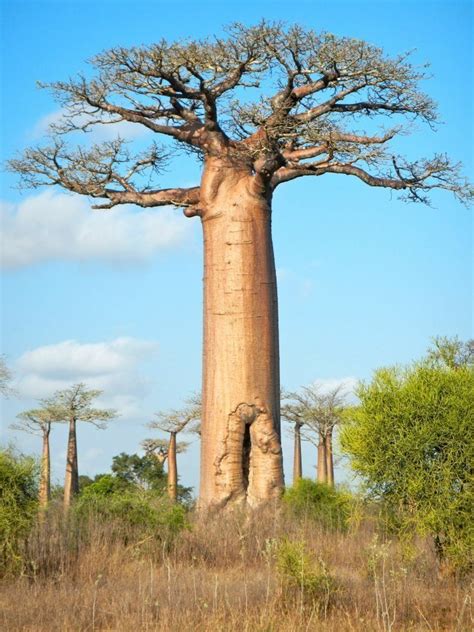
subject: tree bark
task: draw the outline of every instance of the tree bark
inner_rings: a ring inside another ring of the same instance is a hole
[[[168,452],[168,494],[172,502],[177,502],[177,466],[176,443],[176,432],[170,432],[170,436]]]
[[[67,510],[70,506],[73,498],[79,491],[78,465],[77,450],[76,423],[75,418],[70,418],[67,454],[66,471],[64,489],[64,508]]]
[[[41,509],[45,509],[47,507],[50,500],[50,451],[49,440],[50,430],[48,429],[43,431],[43,443],[42,450],[41,467],[39,491],[39,505]]]
[[[319,435],[318,451],[317,472],[317,481],[321,483],[327,483],[328,478],[327,467],[326,450],[325,439],[321,432]]]
[[[329,486],[334,486],[334,462],[333,458],[332,437],[332,431],[329,431],[325,438],[326,467],[327,477],[327,482]]]
[[[280,439],[280,400],[277,299],[276,277],[271,232],[271,197],[263,187],[258,188],[250,171],[216,161],[206,164],[201,187],[201,196],[204,203],[202,222],[204,237],[204,325],[202,427],[200,507],[219,507],[231,502],[243,502],[253,506],[280,496],[284,485]]]
[[[301,443],[301,425],[296,423],[294,430],[294,451],[293,474],[293,486],[302,476],[302,466]]]

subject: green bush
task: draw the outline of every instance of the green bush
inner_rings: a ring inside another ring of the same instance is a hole
[[[185,508],[178,504],[171,503],[167,497],[157,495],[151,492],[138,489],[132,486],[124,486],[120,480],[110,475],[104,475],[100,479],[86,487],[84,491],[74,504],[73,511],[74,517],[79,527],[87,530],[87,526],[92,522],[98,522],[108,525],[111,538],[117,537],[126,541],[148,537],[168,541],[188,525]]]
[[[0,454],[0,569],[2,573],[18,570],[22,567],[21,544],[28,534],[33,524],[37,511],[38,475],[38,465],[34,459],[17,453],[12,449],[1,449]]]
[[[312,519],[326,529],[346,530],[351,512],[352,497],[348,492],[339,490],[324,484],[305,479],[299,479],[294,486],[286,490],[284,497],[285,504],[294,515]]]
[[[333,597],[337,591],[337,586],[326,565],[321,559],[315,560],[308,551],[305,542],[284,540],[279,543],[276,550],[277,568],[279,576],[282,582],[285,596],[292,598],[300,598],[311,605],[327,610]]]
[[[350,458],[352,467],[364,483],[369,496],[381,504],[388,524],[395,533],[405,539],[419,535],[432,537],[440,562],[459,572],[469,571],[474,563],[472,552],[474,548],[472,472],[474,453],[474,366],[453,356],[453,348],[463,349],[460,343],[441,340],[426,359],[405,368],[395,367],[377,370],[369,383],[359,385],[357,392],[361,405],[352,410],[341,431],[341,447]]]

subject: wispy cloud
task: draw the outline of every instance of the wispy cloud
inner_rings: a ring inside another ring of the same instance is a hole
[[[92,343],[83,343],[73,340],[69,340],[36,348],[25,353],[16,362],[17,390],[22,398],[43,398],[51,395],[54,391],[65,388],[74,383],[83,382],[90,388],[96,388],[103,391],[101,398],[101,405],[117,408],[123,417],[133,417],[140,413],[141,401],[148,391],[149,383],[138,371],[139,365],[157,352],[158,346],[156,342],[127,337],[107,341]]]
[[[190,235],[193,226],[174,209],[169,208],[153,209],[138,209],[128,205],[105,211],[92,211],[86,200],[78,196],[47,190],[36,195],[30,196],[17,205],[0,202],[0,217],[2,229],[2,247],[1,262],[4,267],[12,268],[25,266],[48,260],[100,260],[108,262],[141,262],[147,260],[158,251],[185,242]]]

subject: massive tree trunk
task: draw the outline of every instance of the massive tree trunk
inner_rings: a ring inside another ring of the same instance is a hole
[[[76,420],[71,417],[69,425],[69,431],[67,453],[66,471],[64,489],[64,508],[68,509],[70,506],[73,498],[79,491],[78,464],[77,453]]]
[[[325,446],[326,464],[327,482],[329,486],[334,486],[334,462],[333,458],[332,437],[332,431],[329,431],[325,438]]]
[[[168,494],[172,502],[176,502],[177,498],[177,464],[176,441],[176,432],[170,432],[170,436],[168,452]]]
[[[50,429],[48,429],[43,431],[43,440],[40,477],[39,492],[39,506],[43,509],[47,507],[50,499],[50,450],[49,441]]]
[[[293,486],[302,476],[302,466],[301,443],[301,425],[296,422],[294,430],[294,450],[293,473]]]
[[[204,238],[204,328],[201,474],[200,507],[219,507],[231,502],[244,502],[254,506],[279,496],[283,488],[283,474],[280,438],[280,403],[277,292],[275,268],[271,232],[271,196],[247,169],[215,160],[207,162],[201,187],[202,219]]]
[[[326,451],[325,438],[321,432],[319,434],[318,450],[317,471],[317,481],[321,483],[327,483],[328,476],[327,473],[327,466]]]

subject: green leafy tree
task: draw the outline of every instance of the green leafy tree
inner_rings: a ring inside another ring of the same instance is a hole
[[[0,571],[4,572],[21,567],[22,561],[20,548],[22,541],[30,529],[37,511],[38,481],[38,468],[35,459],[17,453],[11,449],[1,449],[0,454]]]
[[[390,141],[401,134],[412,132],[414,120],[434,127],[437,119],[436,105],[420,88],[426,69],[414,66],[406,54],[388,57],[380,48],[360,40],[262,21],[255,26],[231,25],[223,37],[175,42],[162,40],[148,46],[115,47],[94,57],[91,72],[47,85],[60,104],[64,117],[50,129],[50,139],[8,163],[26,187],[57,186],[95,200],[95,208],[108,209],[125,203],[157,208],[168,205],[182,207],[186,216],[201,218],[204,237],[204,335],[201,452],[201,504],[218,506],[237,501],[254,505],[280,496],[284,485],[280,431],[278,324],[276,276],[271,231],[272,204],[279,187],[302,177],[314,179],[315,188],[320,177],[345,175],[369,186],[392,189],[408,200],[427,202],[432,189],[447,189],[463,202],[470,201],[473,189],[445,154],[414,160],[398,155]],[[77,144],[75,133],[105,124],[114,126],[125,121],[150,133],[162,143],[153,142],[143,151],[134,150],[120,138],[100,144]],[[175,148],[201,160],[202,176],[194,187],[163,187],[158,176]]]
[[[143,456],[136,454],[130,454],[122,453],[113,457],[111,469],[116,478],[126,484],[134,485],[143,489],[163,493],[166,489],[167,483],[162,464],[151,454],[147,454]]]
[[[473,532],[474,402],[474,369],[467,362],[454,364],[444,361],[443,357],[452,357],[450,346],[439,340],[426,359],[406,368],[384,368],[376,371],[371,382],[359,385],[357,393],[361,406],[352,409],[342,429],[341,438],[342,449],[350,458],[353,469],[360,475],[371,495],[383,502],[392,523],[403,534],[419,533],[432,535],[440,560],[467,567],[472,562]]]

